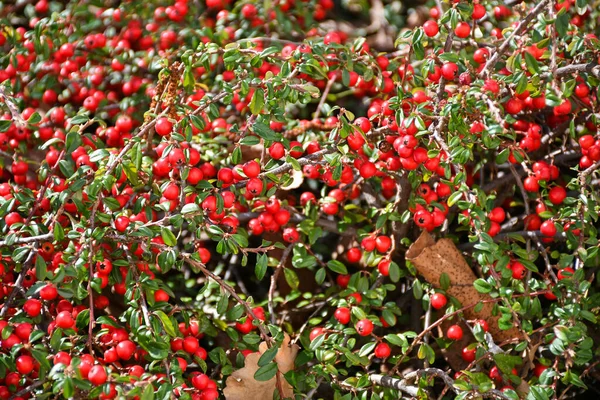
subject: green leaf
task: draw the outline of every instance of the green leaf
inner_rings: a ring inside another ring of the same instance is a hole
[[[47,265],[43,258],[42,257],[38,255],[36,258],[35,265],[36,276],[39,281],[43,281],[46,279],[47,269]]]
[[[255,115],[260,114],[264,106],[264,92],[261,88],[257,88],[254,93],[252,97],[251,101],[249,105],[250,111]]]
[[[76,131],[71,131],[67,133],[65,143],[65,148],[66,154],[70,154],[76,149],[81,146],[82,141],[81,139],[81,135]]]
[[[190,204],[186,204],[181,210],[181,213],[184,214],[188,214],[196,212],[200,209],[198,205],[194,203],[188,203]]]
[[[162,228],[161,231],[161,235],[166,245],[171,246],[176,246],[177,242],[177,240],[174,234],[167,228]]]
[[[278,366],[275,362],[270,362],[270,363],[264,366],[259,368],[255,373],[254,375],[254,379],[258,381],[267,381],[273,378],[276,374],[278,370]]]
[[[309,350],[313,351],[317,349],[321,346],[325,339],[326,334],[320,334],[322,335],[318,335],[313,341],[312,340],[309,346]]]
[[[480,278],[476,280],[475,280],[473,285],[478,292],[483,293],[487,293],[491,292],[493,288],[491,284],[490,284],[486,281]]]
[[[450,278],[448,274],[444,272],[444,273],[441,274],[440,279],[440,285],[443,291],[444,290],[448,290],[448,287],[449,289],[451,283]]]
[[[265,253],[261,254],[257,257],[257,262],[255,268],[255,274],[258,280],[262,280],[264,277],[266,273],[268,265],[268,259],[267,255]]]
[[[494,361],[503,374],[507,374],[508,375],[512,374],[512,369],[518,365],[522,364],[523,360],[521,357],[508,355],[509,354],[505,354],[499,353],[501,354],[494,354],[493,357]]]
[[[277,346],[273,346],[264,352],[261,356],[258,361],[258,366],[261,367],[265,366],[273,361],[279,349]]]
[[[368,355],[372,352],[375,347],[377,343],[378,342],[373,341],[364,345],[360,350],[358,354],[361,357],[367,356]]]
[[[252,126],[252,131],[262,138],[268,141],[278,141],[282,138],[280,134],[273,131],[270,127],[263,123],[256,121]]]
[[[5,132],[9,129],[12,124],[12,121],[8,120],[0,120],[0,132]]]
[[[526,51],[525,50],[524,54],[526,65],[528,69],[528,71],[532,74],[536,74],[540,72],[539,66],[537,61],[533,56],[533,55]]]
[[[34,112],[29,118],[27,122],[30,124],[34,125],[40,122],[42,119],[41,115],[37,112]]]
[[[286,281],[291,288],[293,289],[297,289],[299,284],[299,279],[296,273],[292,269],[288,268],[284,268],[284,274]]]
[[[58,242],[63,240],[65,236],[64,230],[61,224],[54,224],[53,232],[55,240]]]
[[[555,27],[557,32],[560,37],[564,37],[567,33],[568,26],[570,21],[570,15],[567,13],[563,13],[556,18],[555,23]]]
[[[460,191],[456,191],[449,196],[447,203],[449,207],[452,207],[462,196],[462,192]]]
[[[323,284],[324,281],[326,277],[326,269],[324,268],[319,268],[316,273],[315,276],[315,280],[319,285]]]
[[[344,275],[348,274],[347,268],[344,264],[337,260],[329,260],[327,264],[328,268],[337,273],[340,274]]]
[[[148,384],[145,388],[141,396],[141,400],[153,400],[154,398],[154,388],[152,384]]]
[[[63,391],[63,397],[67,399],[73,397],[74,393],[74,387],[73,380],[72,378],[67,376],[64,380],[63,383],[62,387]]]
[[[70,121],[71,124],[74,125],[78,125],[87,123],[89,120],[89,116],[82,114],[77,114],[79,115],[75,115]]]
[[[156,316],[160,319],[163,325],[165,331],[168,335],[172,337],[176,337],[177,335],[174,327],[171,320],[170,319],[163,311],[159,310],[158,310],[154,312]]]

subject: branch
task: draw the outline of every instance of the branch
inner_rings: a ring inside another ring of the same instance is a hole
[[[487,76],[489,70],[493,68],[498,62],[500,57],[505,53],[513,39],[517,36],[521,34],[537,14],[541,12],[541,11],[549,0],[541,0],[525,17],[519,24],[507,39],[505,39],[501,46],[498,49],[488,60],[483,68],[480,72],[480,76],[483,77]]]
[[[6,86],[0,84],[0,97],[4,102],[9,110],[14,120],[18,125],[26,127],[27,123],[22,116],[17,107],[12,96],[8,95],[5,90],[6,90]]]
[[[511,236],[522,236],[529,239],[546,238],[550,238],[544,235],[539,231],[528,231],[522,230],[524,231],[503,232],[493,237],[494,242],[499,242],[506,239],[511,239]],[[463,243],[457,247],[461,250],[468,250],[472,248],[480,242],[476,241],[477,242]],[[555,240],[559,240],[564,241],[568,238],[565,233],[558,233],[552,237]]]
[[[285,268],[284,264],[286,263],[287,259],[293,248],[294,244],[292,243],[286,247],[286,248],[283,252],[275,272],[271,275],[271,279],[270,286],[268,294],[268,308],[270,315],[271,323],[274,324],[276,323],[276,319],[274,309],[273,299],[277,284],[277,280],[281,272]]]
[[[394,378],[387,376],[378,374],[369,375],[369,380],[375,385],[379,386],[392,388],[406,393],[411,396],[416,397],[418,393],[419,388],[415,386],[411,386],[406,384],[404,379],[400,379]]]
[[[17,238],[12,241],[10,241],[10,245],[19,244],[24,244],[29,243],[38,242],[50,239],[54,237],[53,233],[47,233],[42,235],[27,237],[21,237]],[[0,241],[0,246],[8,246],[9,241],[5,240],[4,241]]]
[[[574,64],[563,67],[557,68],[553,76],[559,77],[569,75],[569,74],[583,72],[588,73],[600,79],[600,65],[594,62],[590,63],[582,64]],[[552,76],[552,72],[546,72],[541,75],[542,78],[548,78]]]
[[[235,289],[223,281],[223,279],[209,270],[203,263],[192,258],[192,254],[181,252],[180,257],[189,264],[197,268],[208,278],[212,279],[219,284],[220,287],[231,295],[237,302],[243,306],[249,316],[259,324],[257,326],[263,338],[269,346],[272,346],[274,342],[260,319],[256,315],[247,302],[240,298]],[[160,247],[166,247],[165,245]]]
[[[15,393],[11,396],[9,400],[13,400],[19,398],[23,398],[21,397],[28,393],[45,384],[47,382],[44,380],[36,380],[30,385]]]

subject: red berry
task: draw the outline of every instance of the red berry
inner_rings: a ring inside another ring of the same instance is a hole
[[[361,250],[357,247],[354,247],[347,250],[347,257],[348,261],[352,263],[356,263],[360,261],[362,254]]]
[[[381,235],[383,236],[378,236],[376,239],[376,247],[378,252],[383,253],[387,253],[388,251],[391,247],[391,241],[390,237]]]
[[[18,372],[22,375],[26,375],[30,373],[33,369],[34,367],[34,360],[31,356],[27,355],[20,355],[16,360],[16,367]]]
[[[463,335],[463,331],[461,327],[457,325],[453,325],[448,328],[448,329],[446,333],[447,338],[451,340],[458,340],[462,339]]]
[[[447,299],[445,295],[441,293],[434,293],[431,297],[430,302],[431,300],[431,305],[434,309],[438,310],[443,308],[445,307],[447,303]]]
[[[511,263],[510,268],[512,271],[512,277],[519,280],[524,278],[526,274],[527,271],[524,265],[519,262],[515,261],[515,262]]]
[[[345,307],[339,307],[334,313],[334,318],[340,323],[344,325],[348,323],[349,322],[351,317],[351,313],[349,309]]]
[[[553,221],[549,220],[547,220],[542,223],[540,227],[540,232],[545,236],[551,237],[556,235],[557,231],[557,229]]]
[[[173,125],[166,117],[162,117],[157,120],[155,127],[155,130],[158,135],[162,136],[166,136],[172,133]]]
[[[389,260],[383,259],[385,260],[380,261],[378,265],[378,270],[382,276],[387,276],[389,275],[389,270],[391,263]]]
[[[311,342],[319,336],[323,335],[325,332],[324,333],[324,328],[320,327],[315,327],[310,333],[309,338]]]
[[[253,160],[246,162],[243,166],[243,171],[245,175],[249,178],[257,178],[260,173],[261,168],[259,163]]]
[[[360,336],[367,336],[371,334],[374,328],[374,326],[372,322],[368,319],[362,319],[356,323],[355,328],[357,332]]]
[[[119,232],[123,232],[128,228],[130,223],[130,219],[126,216],[120,216],[115,219],[115,227]]]
[[[447,62],[442,66],[441,71],[443,77],[447,80],[453,80],[458,77],[458,73],[459,69],[458,65],[452,62]]]
[[[106,371],[104,367],[100,365],[95,365],[93,366],[92,366],[88,373],[87,377],[90,382],[91,383],[96,386],[102,385],[106,382],[108,377]]]
[[[75,321],[72,316],[72,314],[68,311],[61,311],[56,317],[56,326],[62,329],[69,329],[73,327],[75,323]]]
[[[436,21],[432,20],[427,20],[423,25],[424,33],[429,37],[433,37],[437,35],[439,31],[439,27]]]
[[[470,35],[471,29],[470,25],[466,22],[465,23],[464,21],[459,23],[456,27],[454,31],[455,35],[460,38],[466,38]]]
[[[496,207],[490,211],[489,217],[491,221],[498,223],[502,223],[505,219],[505,214],[506,216],[504,209],[500,207]]]
[[[184,339],[183,344],[183,350],[190,354],[194,354],[197,350],[199,348],[199,344],[198,339],[192,336],[189,336]]]
[[[28,299],[25,303],[23,307],[24,311],[31,317],[35,317],[39,315],[40,315],[42,304],[38,299]]]
[[[528,176],[523,183],[524,185],[524,189],[529,192],[537,192],[539,189],[539,185],[538,180],[537,178],[533,176]]]
[[[473,8],[472,15],[471,15],[474,20],[478,20],[484,17],[486,13],[486,10],[484,6],[480,4],[474,4]]]
[[[168,302],[170,297],[168,293],[164,290],[163,289],[159,289],[155,291],[154,296],[155,302]]]
[[[473,362],[476,358],[476,348],[474,348],[464,347],[462,351],[461,355],[464,361],[469,363]]]
[[[47,284],[47,285],[43,287],[40,291],[40,298],[43,300],[49,301],[54,300],[58,296],[58,292],[54,285],[50,283]]]
[[[132,341],[128,340],[124,340],[119,343],[116,347],[116,352],[120,359],[125,360],[129,360],[132,356],[136,349],[136,346]]]
[[[388,358],[391,354],[391,350],[390,346],[386,343],[381,342],[383,343],[376,344],[378,345],[375,348],[374,353],[377,358],[381,358],[383,359]]]
[[[283,144],[279,142],[274,142],[269,148],[269,153],[271,157],[277,160],[282,159],[285,155],[285,148]]]
[[[558,205],[562,203],[567,196],[567,193],[565,189],[561,186],[556,186],[549,190],[548,194],[548,198],[554,205]]]

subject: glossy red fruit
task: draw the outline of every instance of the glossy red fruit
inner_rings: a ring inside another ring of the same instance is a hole
[[[471,29],[469,23],[463,21],[463,22],[458,23],[454,31],[456,36],[460,38],[466,38],[470,35]]]
[[[377,344],[375,348],[374,353],[376,357],[384,359],[389,357],[391,354],[391,350],[390,346],[386,343],[380,342],[382,343]]]
[[[519,280],[524,278],[526,276],[527,270],[524,265],[517,261],[515,261],[511,263],[510,267],[512,271],[512,277]]]
[[[120,232],[125,232],[129,226],[130,222],[131,222],[128,216],[120,216],[115,219],[115,228]]]
[[[364,319],[360,320],[356,323],[355,328],[357,332],[360,336],[367,336],[371,334],[374,328],[373,322],[372,322],[368,319]]]
[[[16,360],[16,367],[18,372],[22,375],[27,375],[33,370],[34,366],[34,360],[31,356],[27,355],[20,355]]]
[[[23,307],[24,311],[31,317],[35,317],[39,315],[40,315],[42,304],[38,299],[28,299],[25,303]]]
[[[463,331],[461,327],[458,325],[453,325],[448,328],[448,329],[446,333],[447,338],[451,340],[458,340],[462,339],[463,335]]]
[[[311,341],[312,341],[318,337],[319,336],[323,335],[325,332],[324,328],[320,327],[316,327],[312,329],[309,335],[310,342]]]
[[[558,205],[562,203],[565,199],[567,197],[567,193],[565,189],[561,186],[556,186],[549,190],[548,194],[548,198],[554,205]]]
[[[443,308],[445,307],[447,303],[447,299],[445,295],[441,293],[434,293],[431,297],[430,302],[431,300],[431,305],[434,309],[438,310]]]
[[[136,346],[132,341],[128,340],[124,340],[119,343],[116,347],[117,354],[121,360],[129,360],[132,356],[136,349]]]
[[[75,323],[75,321],[70,311],[61,311],[56,317],[56,326],[62,329],[69,329],[73,327]]]
[[[540,231],[544,236],[551,237],[557,234],[557,229],[553,221],[551,220],[546,220],[548,221],[544,221],[540,227]]]
[[[389,270],[391,263],[389,260],[385,259],[381,261],[380,261],[378,265],[378,270],[382,276],[389,276]]]
[[[106,371],[104,367],[100,365],[95,365],[93,366],[92,366],[88,373],[87,378],[90,382],[91,383],[96,386],[103,385],[107,380],[108,376]]]
[[[452,62],[447,62],[442,66],[441,71],[442,76],[447,80],[453,80],[457,78],[458,77],[459,69],[458,65]]]
[[[539,186],[538,179],[532,176],[530,176],[525,179],[524,183],[524,189],[529,192],[535,192],[539,191]]]
[[[347,250],[347,257],[348,261],[352,263],[356,263],[360,261],[362,254],[361,250],[357,247],[354,247]]]
[[[427,20],[423,25],[423,29],[425,34],[429,37],[433,37],[437,35],[439,31],[439,27],[437,22],[433,20]]]
[[[340,323],[344,325],[345,325],[350,321],[351,317],[351,310],[345,307],[339,307],[334,313],[334,318]]]
[[[155,130],[158,135],[162,136],[166,136],[171,134],[173,129],[173,124],[166,117],[162,117],[157,120],[155,127]]]
[[[461,351],[461,356],[465,362],[469,363],[473,362],[476,358],[476,348],[463,347],[462,352]]]

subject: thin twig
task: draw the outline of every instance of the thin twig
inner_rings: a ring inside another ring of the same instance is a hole
[[[545,6],[549,0],[541,0],[519,23],[518,25],[510,35],[488,60],[479,74],[482,77],[487,77],[489,70],[493,69],[498,62],[500,57],[504,54],[510,45],[513,39],[522,33],[529,24]]]
[[[270,282],[270,286],[268,294],[268,307],[270,315],[270,319],[272,324],[276,324],[276,317],[274,309],[274,295],[276,288],[277,284],[277,280],[281,272],[285,268],[285,264],[293,248],[294,244],[289,244],[283,252],[277,267],[274,273],[272,274]]]

